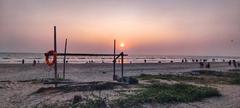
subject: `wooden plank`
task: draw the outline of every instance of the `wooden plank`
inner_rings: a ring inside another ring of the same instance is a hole
[[[67,54],[62,53],[58,53],[57,56],[65,56],[63,55],[70,56],[114,56],[114,54],[97,54],[83,53],[65,53]],[[128,54],[124,54],[124,56],[128,56]],[[117,55],[118,55],[118,54],[117,53]]]

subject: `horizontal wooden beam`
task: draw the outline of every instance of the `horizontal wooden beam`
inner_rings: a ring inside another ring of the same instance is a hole
[[[114,56],[114,54],[95,54],[81,53],[65,53],[67,54],[62,53],[58,53],[57,56],[65,56],[63,55],[70,56]],[[124,56],[128,56],[128,54],[124,54]],[[116,54],[116,56],[120,55],[121,54]]]

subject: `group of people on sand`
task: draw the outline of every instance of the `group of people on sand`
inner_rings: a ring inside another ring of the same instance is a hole
[[[236,67],[240,67],[240,63],[239,63],[235,60],[229,60],[228,64],[230,65],[228,66],[232,66],[233,65],[236,69]]]
[[[199,62],[200,68],[210,68],[211,66],[209,62],[208,63],[206,59],[199,59],[201,60],[195,59],[197,60],[192,59],[192,62]],[[228,63],[229,66],[234,66],[236,69],[236,67],[240,67],[240,63],[235,60],[229,60]],[[35,59],[34,59],[32,63],[34,67],[37,63],[37,62]],[[189,61],[186,59],[182,59],[182,63],[187,62]],[[25,60],[23,58],[22,60],[22,64],[25,64]],[[85,63],[94,63],[94,61],[92,60],[88,62]],[[147,63],[147,61],[145,58],[144,63]],[[170,61],[170,63],[173,63],[173,61]],[[157,62],[160,63],[161,63],[161,61]],[[213,63],[215,60],[214,58]],[[225,62],[225,60],[222,61]],[[68,63],[68,61],[65,62]],[[101,62],[104,63],[104,61]],[[132,63],[131,61],[130,64]],[[118,62],[120,62],[119,60]],[[39,63],[39,60],[38,62]]]
[[[229,66],[234,66],[235,68],[240,67],[240,63],[235,60],[229,60],[228,63]],[[200,62],[199,65],[200,63],[200,68],[210,68],[211,66],[209,62]]]
[[[205,63],[207,62],[200,62],[199,65],[200,63],[200,68],[210,68],[211,66],[209,62]]]
[[[38,63],[37,62],[34,58],[33,62],[33,66],[34,66]],[[25,60],[23,58],[22,60],[22,64],[25,64]],[[38,62],[39,64],[39,61]]]
[[[192,59],[192,62],[207,62],[207,59]],[[183,60],[182,58],[182,63],[184,63],[188,62],[188,61],[185,57]],[[213,63],[215,60],[214,58],[214,60]]]

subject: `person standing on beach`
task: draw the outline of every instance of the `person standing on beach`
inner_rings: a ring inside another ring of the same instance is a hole
[[[202,62],[198,63],[200,64],[200,68],[203,68],[204,67],[204,63]]]
[[[230,67],[232,63],[232,62],[230,59],[228,63],[229,65]]]
[[[233,65],[236,69],[237,65],[236,60],[233,60]]]
[[[33,66],[37,65],[36,64],[36,60],[34,58],[33,62]]]
[[[208,62],[206,66],[206,68],[210,68],[210,63]]]
[[[26,63],[25,62],[24,58],[23,60],[22,58],[22,64]]]

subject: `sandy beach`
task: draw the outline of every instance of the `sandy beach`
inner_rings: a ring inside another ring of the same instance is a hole
[[[240,108],[240,11],[240,0],[121,0],[0,0],[0,108]]]
[[[33,94],[41,88],[55,87],[52,85],[48,85],[40,83],[36,83],[30,82],[30,80],[39,79],[49,78],[53,78],[53,69],[45,64],[37,64],[36,66],[32,66],[32,64],[0,64],[0,100],[1,108],[30,108],[35,107],[39,108],[46,107],[45,105],[54,105],[54,107],[61,106],[61,103],[71,102],[69,101],[76,95],[87,96],[91,94],[99,95],[99,91],[85,91],[61,92],[52,90],[37,94]],[[209,85],[216,87],[223,95],[222,97],[212,98],[206,99],[200,102],[187,103],[171,104],[159,104],[147,105],[144,107],[149,108],[161,107],[170,108],[210,108],[217,108],[221,107],[228,108],[235,108],[240,107],[239,100],[240,102],[240,92],[239,94],[240,87],[235,85],[227,85],[217,84],[213,85]],[[205,70],[199,67],[199,63],[166,63],[162,64],[158,63],[140,63],[136,64],[124,64],[124,76],[137,76],[141,74],[151,74],[155,75],[162,74],[181,74],[185,72],[190,72],[193,70]],[[112,79],[112,64],[92,64],[67,64],[66,69],[66,78],[78,82],[90,82],[94,81],[109,82],[115,82]],[[207,70],[226,71],[230,69],[234,69],[234,67],[230,66],[226,63],[211,63],[211,68]],[[115,98],[120,95],[119,91],[123,91],[127,88],[120,88],[118,89],[101,91],[101,96],[111,98]],[[62,74],[62,64],[59,64],[58,67],[59,74]],[[120,74],[120,65],[117,65],[117,74],[121,75]]]

